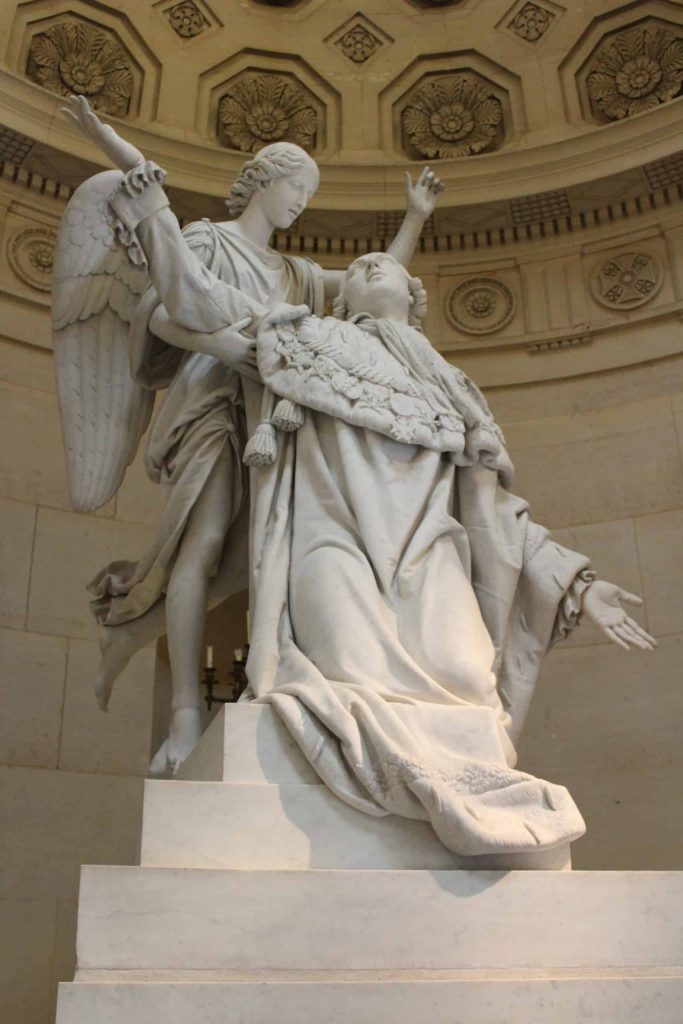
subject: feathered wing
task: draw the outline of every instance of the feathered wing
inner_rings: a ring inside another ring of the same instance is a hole
[[[120,171],[105,171],[90,178],[77,189],[67,206],[59,230],[56,249],[52,321],[57,388],[65,448],[70,499],[76,511],[89,512],[101,507],[117,492],[150,419],[155,396],[130,377],[128,355],[129,326],[140,296],[150,282],[145,267],[133,265],[123,244],[117,239],[114,221],[107,202],[123,176]]]

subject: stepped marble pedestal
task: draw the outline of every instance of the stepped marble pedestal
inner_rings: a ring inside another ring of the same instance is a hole
[[[223,709],[176,780],[146,782],[140,867],[84,867],[80,889],[77,970],[74,982],[60,986],[57,1024],[321,1024],[542,1024],[566,1024],[580,1020],[680,1024],[683,993],[683,872],[570,872],[568,847],[539,854],[462,859],[444,849],[427,824],[391,817],[374,819],[348,808],[321,784],[269,707],[238,705]]]

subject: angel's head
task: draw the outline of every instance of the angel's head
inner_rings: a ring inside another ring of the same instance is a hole
[[[231,215],[238,216],[252,203],[259,203],[275,229],[287,229],[303,210],[319,185],[319,171],[316,163],[303,149],[293,143],[279,142],[267,146],[258,151],[255,156],[244,164],[238,177],[230,189],[226,202]]]
[[[342,320],[359,313],[367,313],[374,317],[389,319],[414,326],[420,326],[427,310],[427,295],[420,279],[412,276],[393,256],[382,252],[367,254],[358,258],[348,268],[342,289],[333,304],[333,314]]]

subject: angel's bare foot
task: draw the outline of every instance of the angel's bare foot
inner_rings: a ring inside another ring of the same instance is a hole
[[[169,736],[164,742],[150,764],[148,772],[152,775],[166,775],[169,771],[175,774],[198,743],[202,733],[201,710],[197,707],[181,707],[173,711],[171,720]]]
[[[107,711],[110,697],[114,683],[128,663],[135,649],[128,631],[124,625],[112,627],[102,626],[99,631],[100,663],[95,688],[95,694],[98,705],[103,711]]]

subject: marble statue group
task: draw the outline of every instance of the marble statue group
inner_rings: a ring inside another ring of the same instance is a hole
[[[567,789],[516,770],[514,743],[524,721],[544,654],[585,616],[619,646],[651,649],[656,642],[624,609],[641,599],[595,577],[587,557],[557,545],[512,490],[513,468],[502,434],[477,386],[436,352],[422,331],[427,293],[407,268],[425,218],[432,213],[443,187],[432,170],[406,182],[407,212],[402,227],[386,253],[368,253],[354,260],[345,272],[325,270],[309,259],[276,253],[268,244],[272,231],[289,227],[316,192],[320,172],[311,157],[292,143],[268,145],[246,163],[228,195],[229,222],[198,222],[181,231],[162,187],[165,173],[96,117],[82,97],[71,99],[67,115],[118,167],[85,181],[68,205],[58,240],[54,313],[54,346],[72,500],[83,512],[102,506],[116,492],[146,430],[146,470],[163,488],[164,504],[154,545],[136,562],[116,562],[102,569],[90,586],[103,647],[97,697],[105,709],[114,680],[138,646],[167,633],[173,681],[171,732],[151,764],[154,774],[178,769],[201,737],[198,668],[207,607],[248,586],[252,629],[246,700],[271,704],[321,778],[343,801],[370,815],[396,814],[428,821],[447,848],[465,855],[545,849],[578,838],[585,825]]]

